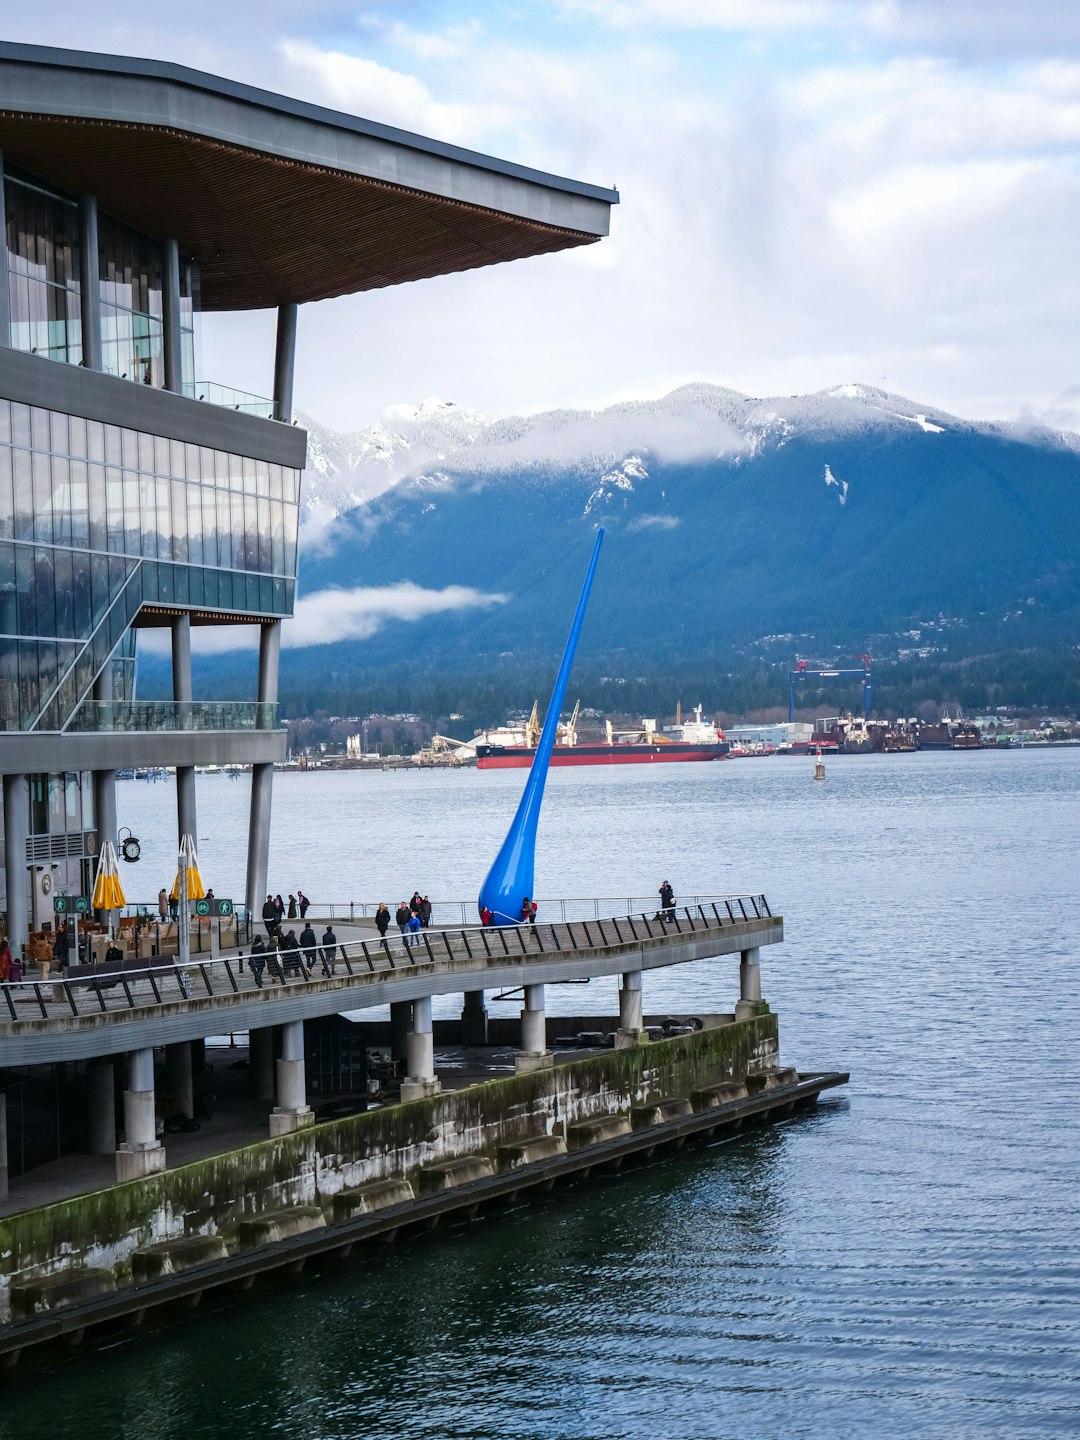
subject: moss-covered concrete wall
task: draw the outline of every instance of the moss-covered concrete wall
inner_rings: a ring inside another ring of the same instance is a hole
[[[600,1114],[626,1113],[635,1105],[679,1097],[725,1078],[742,1079],[778,1064],[777,1020],[767,1013],[753,1019],[629,1049],[609,1051],[550,1069],[500,1078],[454,1092],[328,1122],[135,1181],[0,1219],[0,1320],[10,1319],[9,1286],[14,1278],[46,1274],[75,1265],[114,1269],[119,1279],[129,1278],[132,1252],[141,1246],[191,1233],[232,1233],[241,1218],[289,1205],[328,1203],[337,1191],[376,1179],[413,1176],[421,1166],[466,1155],[487,1154],[494,1160],[497,1146],[539,1134],[564,1132],[566,1124]]]

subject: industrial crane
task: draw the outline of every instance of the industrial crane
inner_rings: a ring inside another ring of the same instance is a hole
[[[789,722],[793,722],[795,717],[795,694],[796,682],[808,678],[825,679],[859,677],[863,688],[863,697],[864,719],[869,720],[872,707],[872,677],[869,667],[873,655],[865,654],[860,657],[861,669],[812,667],[810,661],[799,659],[796,663],[796,668],[789,672]]]

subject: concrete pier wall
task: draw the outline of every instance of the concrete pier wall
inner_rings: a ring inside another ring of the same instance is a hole
[[[104,1190],[0,1219],[0,1321],[11,1319],[11,1282],[89,1268],[113,1272],[119,1284],[131,1280],[133,1251],[164,1241],[192,1235],[219,1235],[233,1247],[242,1221],[287,1207],[318,1206],[332,1213],[334,1196],[344,1189],[387,1179],[419,1180],[419,1169],[465,1157],[485,1157],[499,1169],[501,1147],[545,1135],[565,1136],[568,1126],[598,1117],[628,1115],[635,1108],[685,1098],[717,1083],[771,1072],[779,1065],[777,1017],[767,1013],[740,1022],[650,1044],[590,1055],[570,1064],[501,1078],[463,1089],[325,1123]]]

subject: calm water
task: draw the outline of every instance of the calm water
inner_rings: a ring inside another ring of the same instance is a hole
[[[553,1196],[546,1204],[458,1228],[312,1276],[234,1308],[26,1381],[0,1396],[0,1435],[55,1438],[58,1428],[86,1437],[406,1437],[410,1440],[604,1440],[743,1436],[1074,1435],[1080,1432],[1080,1263],[1077,1240],[1080,999],[1077,990],[1080,751],[852,758],[829,762],[825,785],[813,785],[809,762],[777,759],[665,770],[555,772],[545,804],[537,888],[550,895],[651,893],[668,877],[679,891],[763,889],[785,916],[787,943],[763,954],[763,991],[780,1014],[782,1055],[789,1064],[850,1068],[851,1087],[797,1122]],[[395,899],[417,887],[436,897],[473,895],[520,790],[520,773],[277,777],[271,867],[273,889],[305,888],[313,897]],[[241,893],[247,783],[200,780],[200,856],[218,894]],[[173,787],[124,784],[119,815],[144,841],[141,893],[170,880]],[[735,994],[737,966],[728,959],[646,979],[646,1009],[710,1006]],[[552,1011],[613,1006],[613,981],[549,993]]]

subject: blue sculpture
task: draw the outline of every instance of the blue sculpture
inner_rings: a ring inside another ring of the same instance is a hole
[[[520,922],[524,900],[533,897],[536,833],[544,789],[564,698],[604,533],[602,527],[597,534],[595,544],[547,711],[544,725],[520,803],[503,844],[481,888],[478,900],[479,910],[489,909],[497,926]]]

